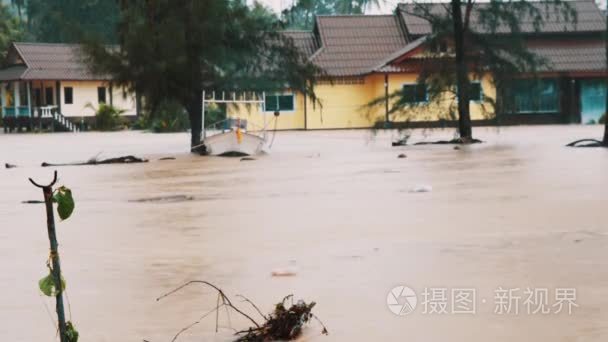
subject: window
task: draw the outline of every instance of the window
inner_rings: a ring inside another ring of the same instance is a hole
[[[469,101],[479,102],[483,101],[483,90],[480,82],[478,81],[472,81],[471,83],[470,81],[469,92]],[[459,87],[455,86],[454,95],[456,96],[455,100],[458,101],[458,88]]]
[[[38,107],[42,106],[42,93],[40,88],[35,88],[34,91],[34,104],[37,108]]]
[[[483,99],[483,93],[482,89],[481,84],[480,82],[472,82],[470,83],[469,92],[469,97],[470,101],[481,102]]]
[[[48,87],[46,88],[45,89],[45,105],[49,106],[54,104],[54,97],[53,99],[54,92],[52,87]]]
[[[67,104],[73,104],[73,88],[71,87],[64,87],[64,103]]]
[[[556,81],[553,79],[544,79],[540,80],[519,80],[515,82],[514,87],[512,91],[515,109],[515,113],[554,113],[558,112],[558,89]]]
[[[106,103],[106,88],[104,87],[99,87],[97,88],[98,98],[98,102],[99,104],[104,103]]]
[[[295,94],[278,94],[274,95],[266,95],[265,100],[265,112],[273,112],[277,111],[282,112],[289,112],[295,110]]]
[[[426,102],[428,99],[427,89],[426,85],[420,84],[404,84],[403,87],[403,96],[404,102],[409,103],[417,103]]]

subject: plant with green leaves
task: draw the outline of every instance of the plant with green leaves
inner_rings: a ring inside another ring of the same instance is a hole
[[[50,244],[50,254],[47,261],[48,275],[39,280],[38,285],[41,292],[45,295],[56,299],[56,309],[58,320],[58,329],[61,342],[78,342],[79,334],[71,321],[66,322],[63,300],[63,293],[66,288],[66,282],[61,272],[60,257],[59,259],[57,236],[55,227],[54,212],[54,205],[56,205],[57,213],[62,221],[70,218],[75,208],[75,202],[72,195],[72,191],[64,185],[54,190],[52,189],[57,180],[57,173],[55,170],[53,181],[47,185],[40,185],[30,178],[30,182],[35,186],[42,189],[46,211],[47,230]]]
[[[118,25],[119,49],[109,49],[100,41],[86,41],[82,47],[93,72],[112,76],[114,84],[125,87],[141,96],[146,107],[152,114],[165,101],[177,101],[188,113],[191,129],[191,148],[201,144],[203,90],[208,89],[218,91],[274,91],[288,88],[305,94],[315,102],[314,83],[321,70],[310,62],[297,48],[292,39],[280,33],[284,27],[278,18],[266,8],[257,3],[251,6],[242,0],[155,0],[120,1],[120,21]]]
[[[108,104],[101,103],[97,109],[89,102],[85,107],[91,109],[95,111],[95,116],[94,129],[101,131],[113,131],[121,129],[124,126],[125,122],[122,116],[126,111]]]

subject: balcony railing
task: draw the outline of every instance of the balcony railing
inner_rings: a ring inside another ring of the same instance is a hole
[[[21,106],[19,107],[4,107],[4,116],[7,117],[29,117],[30,115],[30,111],[29,107],[25,106]]]

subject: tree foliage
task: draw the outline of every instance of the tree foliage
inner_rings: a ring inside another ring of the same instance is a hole
[[[8,7],[0,3],[0,65],[5,62],[6,52],[11,42],[19,40],[23,37],[23,28],[17,17],[12,14]]]
[[[290,29],[302,29],[309,30],[313,28],[314,24],[314,19],[316,15],[349,14],[363,14],[366,10],[374,7],[378,8],[381,4],[385,2],[384,0],[296,0],[291,7],[283,11],[282,16]]]
[[[121,18],[117,28],[119,49],[108,49],[98,41],[88,41],[83,47],[93,71],[112,75],[115,83],[141,95],[149,112],[155,113],[158,106],[165,101],[174,101],[182,105],[188,112],[192,130],[191,146],[200,144],[202,100],[202,90],[207,89],[218,91],[269,91],[288,88],[303,92],[315,100],[314,87],[314,78],[320,71],[303,56],[290,39],[280,33],[284,26],[269,10],[258,4],[249,7],[243,0],[210,0],[206,1],[184,0],[133,0],[120,2]]]
[[[28,0],[25,4],[25,11],[27,15],[27,23],[29,38],[36,41],[54,43],[78,43],[85,36],[93,36],[106,43],[115,42],[115,28],[118,21],[119,13],[117,1],[105,0]]]
[[[479,79],[487,75],[498,90],[511,88],[515,75],[523,73],[536,74],[541,67],[550,67],[546,60],[538,56],[527,48],[527,33],[539,33],[548,15],[559,18],[565,24],[576,24],[576,12],[566,1],[554,0],[543,2],[535,2],[520,0],[511,0],[507,1],[493,0],[486,3],[476,3],[471,0],[453,0],[448,4],[414,3],[409,14],[419,17],[429,22],[432,28],[432,34],[426,37],[426,46],[431,47],[446,45],[453,47],[448,54],[436,48],[429,48],[419,66],[421,70],[418,80],[419,84],[428,87],[430,104],[435,104],[450,97],[453,102],[447,109],[449,116],[456,116],[459,120],[459,132],[462,139],[472,139],[471,120],[469,110],[471,77]],[[411,113],[412,104],[404,100],[402,91],[398,91],[389,96],[394,103],[390,112]],[[498,103],[491,98],[484,98],[485,103],[495,109],[510,106],[505,102]],[[443,6],[441,11],[433,10],[437,6]]]

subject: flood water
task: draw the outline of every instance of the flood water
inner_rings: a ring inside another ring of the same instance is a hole
[[[155,298],[189,280],[207,280],[223,288],[236,304],[256,318],[254,310],[232,296],[243,294],[268,313],[286,294],[318,303],[314,310],[328,328],[330,336],[320,336],[321,327],[314,323],[305,330],[304,341],[608,341],[608,151],[601,149],[570,149],[562,147],[572,139],[602,136],[600,126],[555,126],[543,127],[476,128],[475,134],[487,143],[454,150],[452,146],[389,147],[397,132],[341,131],[277,132],[271,152],[250,162],[236,158],[202,157],[188,154],[188,134],[154,134],[134,132],[68,134],[0,134],[0,162],[19,165],[14,169],[0,169],[0,330],[1,341],[55,341],[54,303],[39,294],[37,281],[47,273],[48,243],[43,205],[21,204],[21,200],[41,200],[42,194],[27,181],[28,176],[45,183],[54,169],[38,167],[41,162],[67,162],[131,154],[151,158],[147,164],[59,167],[60,184],[72,188],[77,203],[73,217],[56,225],[72,318],[83,341],[170,341],[176,333],[216,305],[216,295],[208,288],[193,286],[158,302]],[[555,288],[576,288],[576,305],[572,314],[527,314],[521,298],[519,313],[495,314],[495,289],[547,288],[551,305]],[[476,314],[438,313],[423,313],[422,294],[425,288],[441,288],[450,289],[469,288],[476,289]],[[418,308],[409,315],[397,316],[387,308],[387,293],[397,285],[407,285],[418,294]],[[216,335],[214,314],[181,336],[178,341],[229,341],[232,331],[223,327]],[[453,137],[453,130],[414,131],[412,141]],[[248,323],[232,313],[230,323],[222,310],[220,324],[242,330]],[[296,272],[294,277],[271,277],[271,271],[282,268]],[[432,192],[414,193],[410,189],[431,186]],[[157,160],[172,155],[176,160]]]

